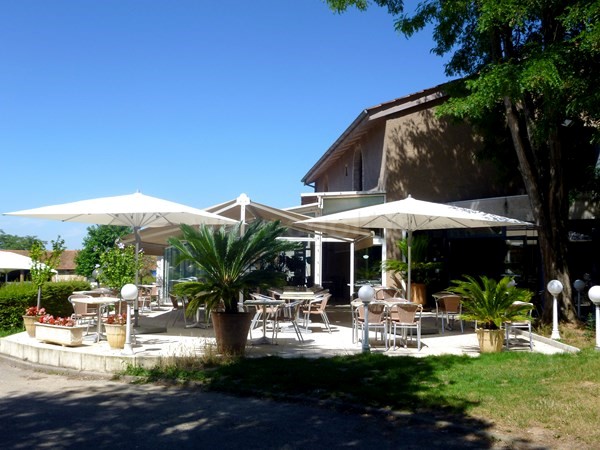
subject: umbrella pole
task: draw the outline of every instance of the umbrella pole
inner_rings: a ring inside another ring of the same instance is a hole
[[[137,268],[138,266],[139,251],[140,243],[139,227],[134,227],[135,245],[135,259],[136,263],[135,280],[135,285],[138,290],[139,280],[139,272]],[[134,322],[133,326],[138,327],[139,308],[139,304],[137,296],[134,302]],[[139,296],[139,289],[138,294]]]
[[[411,297],[411,273],[412,269],[411,260],[412,234],[412,230],[408,230],[407,246],[408,252],[408,277],[407,296],[407,300],[412,302]]]

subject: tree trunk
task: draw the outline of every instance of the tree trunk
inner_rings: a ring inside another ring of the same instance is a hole
[[[39,310],[41,306],[41,286],[39,286],[37,292],[37,309]]]
[[[568,322],[576,319],[575,309],[571,299],[571,285],[567,262],[568,225],[568,199],[562,172],[563,160],[559,140],[551,135],[547,142],[549,151],[547,165],[549,169],[546,174],[543,168],[537,167],[541,162],[536,160],[534,150],[526,145],[519,122],[519,116],[513,101],[505,96],[504,103],[507,122],[519,162],[519,166],[535,219],[538,231],[538,241],[542,262],[545,287],[551,279],[558,279],[563,285],[563,292],[559,299],[560,310],[559,315]],[[552,320],[552,297],[544,288],[544,304],[542,318],[542,322],[549,324]],[[530,136],[532,130],[527,130]]]

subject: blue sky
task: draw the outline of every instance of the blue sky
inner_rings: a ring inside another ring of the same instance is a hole
[[[424,32],[408,40],[393,30],[393,18],[380,8],[334,15],[322,0],[282,1],[192,0],[3,0],[0,4],[0,153],[2,160],[0,213],[99,197],[139,192],[202,208],[232,199],[245,192],[255,201],[280,208],[298,205],[301,193],[313,191],[299,181],[363,109],[445,82],[443,59],[431,54],[430,34]],[[47,241],[63,237],[69,249],[78,249],[89,225],[0,216],[0,229],[9,234],[32,235]]]

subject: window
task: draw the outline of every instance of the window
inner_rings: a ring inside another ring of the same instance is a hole
[[[353,169],[353,189],[356,191],[363,191],[363,160],[362,151],[356,150],[354,154]]]

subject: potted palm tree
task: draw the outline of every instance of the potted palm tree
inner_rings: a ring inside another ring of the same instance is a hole
[[[417,234],[413,238],[411,249],[411,297],[413,302],[425,305],[427,297],[427,285],[438,278],[438,273],[443,265],[441,262],[427,260],[429,243],[429,237],[425,234]],[[382,265],[386,270],[400,275],[401,279],[408,280],[408,263],[404,260],[388,259]],[[408,254],[408,241],[406,238],[397,241],[397,246],[401,254],[406,258]],[[393,280],[397,286],[403,285],[397,276],[392,275]]]
[[[504,342],[504,331],[503,326],[506,322],[515,321],[523,321],[529,319],[527,314],[531,307],[530,301],[533,294],[530,290],[515,287],[511,277],[503,277],[499,282],[481,275],[479,281],[470,276],[465,276],[465,280],[452,280],[453,285],[448,290],[462,297],[462,320],[477,321],[477,334],[481,352],[501,352]]]
[[[185,313],[189,316],[194,316],[198,308],[203,304],[210,311],[215,331],[218,352],[239,355],[244,354],[252,313],[244,313],[238,306],[240,295],[253,290],[283,286],[287,280],[285,274],[275,269],[273,262],[285,252],[297,248],[297,244],[279,239],[287,231],[278,221],[265,223],[260,221],[255,221],[246,228],[245,232],[241,233],[240,224],[232,228],[201,226],[198,230],[185,224],[181,225],[182,238],[170,238],[169,243],[181,252],[177,263],[185,262],[195,264],[202,274],[198,280],[177,284],[177,293],[188,297],[190,301]]]

